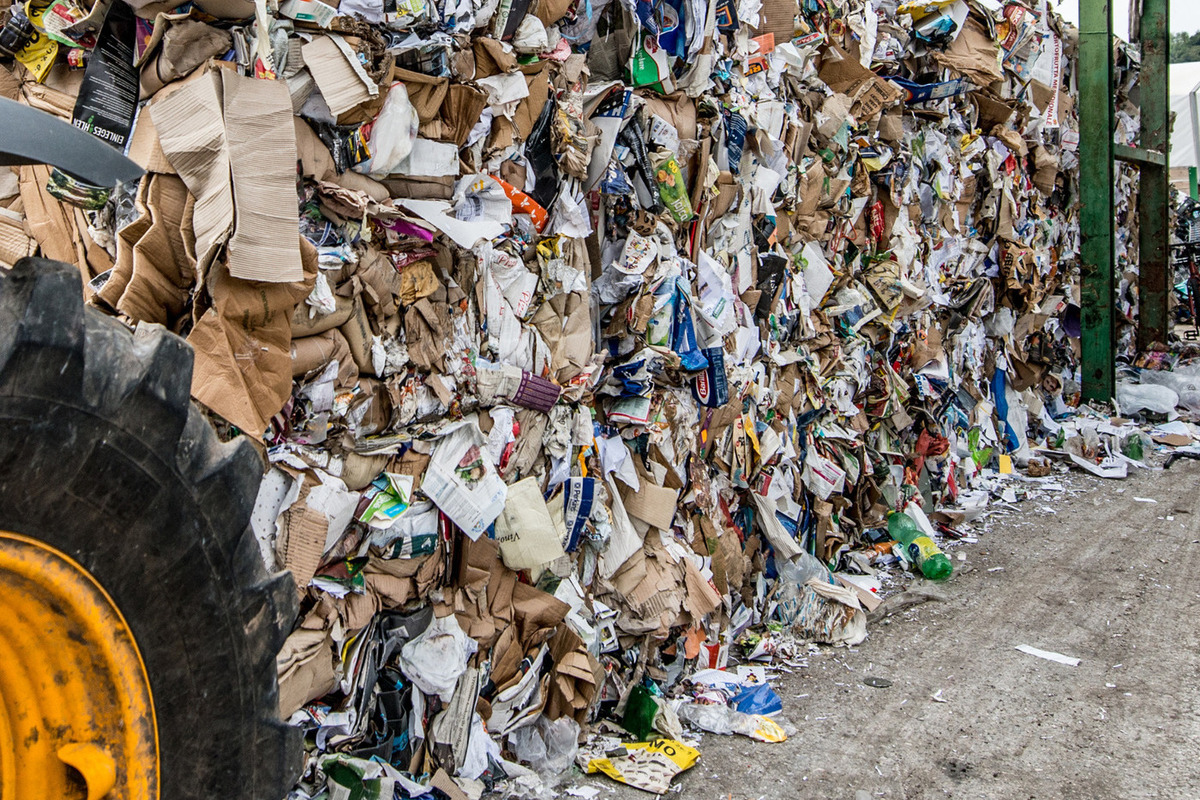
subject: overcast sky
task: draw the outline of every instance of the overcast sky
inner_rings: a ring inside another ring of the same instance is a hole
[[[1200,3],[1195,0],[1170,0],[1170,28],[1172,32],[1182,32],[1191,33],[1200,31]],[[1128,38],[1129,4],[1126,0],[1112,0],[1114,31],[1123,38]],[[1079,20],[1079,0],[1065,0],[1060,4],[1056,4],[1057,11],[1064,17],[1077,25]]]

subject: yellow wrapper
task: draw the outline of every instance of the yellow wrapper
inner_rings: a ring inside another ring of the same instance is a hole
[[[48,36],[44,31],[43,18],[49,5],[34,5],[33,0],[29,0],[25,5],[26,14],[34,27],[34,36],[26,46],[15,54],[15,58],[31,72],[39,83],[43,81],[53,65],[58,52],[59,44]]]
[[[618,781],[643,790],[661,794],[669,790],[671,779],[679,773],[692,767],[700,757],[699,751],[679,741],[661,739],[655,741],[623,744],[625,755],[590,759],[587,765],[587,773],[601,772]]]

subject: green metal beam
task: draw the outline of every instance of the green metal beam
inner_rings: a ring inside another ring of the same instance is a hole
[[[1168,168],[1165,161],[1139,164],[1139,255],[1137,348],[1139,352],[1166,349],[1169,331],[1168,300],[1171,270],[1168,249],[1169,234],[1168,201],[1169,183]],[[1169,151],[1168,44],[1169,0],[1142,0],[1140,23],[1138,27],[1141,50],[1141,69],[1138,83],[1140,91],[1140,150],[1153,151],[1161,155]]]
[[[1112,21],[1110,0],[1081,0],[1078,89],[1080,100],[1080,220],[1082,236],[1081,260],[1082,392],[1084,399],[1106,401],[1115,395],[1114,223],[1113,202],[1113,135],[1114,127],[1112,67],[1113,63]]]
[[[1165,166],[1167,162],[1167,157],[1164,152],[1156,149],[1147,149],[1114,143],[1114,156],[1116,160],[1141,165]]]

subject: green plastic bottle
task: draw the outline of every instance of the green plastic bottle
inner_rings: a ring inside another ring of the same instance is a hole
[[[623,727],[631,733],[640,741],[647,741],[650,737],[654,730],[654,721],[658,711],[658,705],[652,692],[643,684],[639,684],[633,687],[627,700],[622,723]]]
[[[888,515],[888,531],[892,538],[903,545],[909,560],[919,567],[923,575],[930,580],[944,580],[950,577],[953,569],[951,561],[907,514],[893,512]]]
[[[1121,447],[1122,453],[1132,459],[1140,461],[1144,459],[1144,451],[1143,444],[1140,432],[1133,432],[1126,437]]]

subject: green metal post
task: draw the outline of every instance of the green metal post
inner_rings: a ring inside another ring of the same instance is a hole
[[[1081,256],[1082,396],[1090,400],[1108,400],[1115,395],[1114,254],[1113,168],[1113,137],[1114,125],[1112,68],[1113,62],[1112,20],[1110,0],[1080,0],[1080,44],[1078,86],[1080,101],[1080,184],[1082,248]]]
[[[1198,171],[1197,167],[1188,167],[1189,187],[1189,195],[1192,200],[1200,199],[1200,187],[1198,187]]]
[[[1168,166],[1141,162],[1139,166],[1139,276],[1138,281],[1139,315],[1137,331],[1137,347],[1140,352],[1164,349],[1168,342],[1168,301],[1169,277]],[[1169,109],[1167,56],[1169,21],[1169,0],[1142,0],[1139,33],[1142,60],[1139,80],[1141,121],[1140,148],[1169,153]]]

